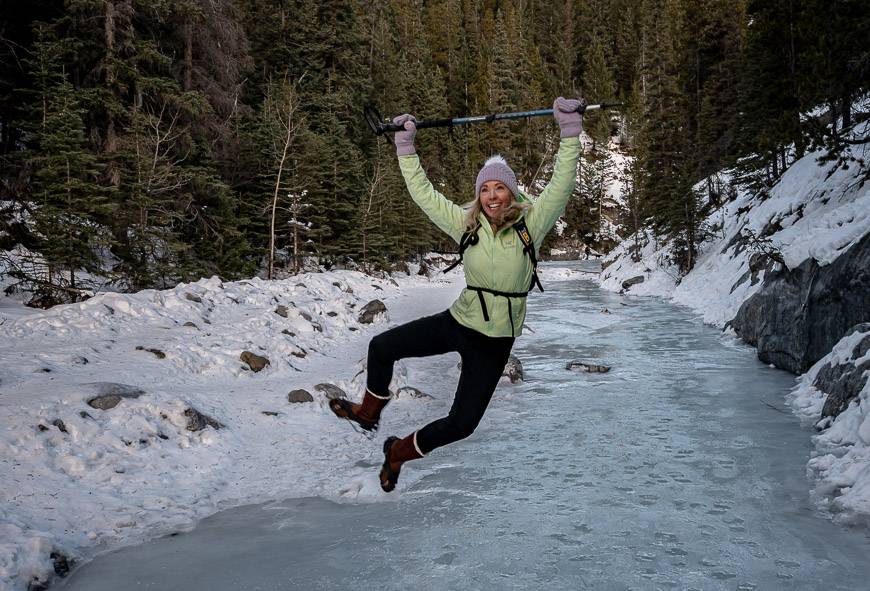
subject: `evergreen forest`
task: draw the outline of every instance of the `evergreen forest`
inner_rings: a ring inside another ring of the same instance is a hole
[[[312,260],[323,267],[346,266],[372,271],[388,269],[432,250],[450,252],[456,247],[423,217],[406,193],[392,146],[369,130],[362,116],[363,105],[375,105],[386,117],[408,112],[420,119],[549,108],[556,95],[625,103],[623,108],[588,114],[585,124],[589,138],[562,237],[601,251],[609,247],[599,231],[606,156],[613,149],[630,156],[625,207],[618,220],[622,239],[647,228],[673,245],[672,256],[684,272],[691,269],[705,234],[716,230],[702,225],[707,211],[733,196],[733,186],[714,173],[730,166],[740,173],[730,178],[763,193],[807,150],[823,150],[827,166],[862,166],[846,157],[847,130],[860,122],[853,105],[866,95],[870,78],[870,2],[861,0],[353,0],[0,0],[0,246],[7,273],[46,302],[74,301],[100,285],[125,290],[161,287],[213,274],[230,279],[260,274],[270,278],[296,272]],[[559,139],[553,120],[537,118],[517,122],[419,131],[417,151],[434,185],[457,204],[471,201],[476,172],[489,155],[501,152],[533,194],[543,185]]]

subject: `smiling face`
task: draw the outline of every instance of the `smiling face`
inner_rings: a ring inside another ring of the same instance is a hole
[[[479,197],[483,211],[488,219],[493,220],[501,220],[508,207],[513,200],[513,196],[511,192],[504,183],[497,181],[487,181],[481,185]]]

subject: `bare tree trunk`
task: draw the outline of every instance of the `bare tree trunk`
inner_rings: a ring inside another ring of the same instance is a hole
[[[183,75],[183,87],[185,91],[190,91],[193,87],[192,79],[193,61],[193,52],[192,48],[193,42],[193,32],[192,25],[189,20],[185,25],[183,30],[184,44]]]
[[[116,8],[113,0],[106,0],[105,5],[105,21],[104,30],[106,51],[105,62],[105,82],[107,89],[110,93],[116,82],[116,74],[114,65],[116,22],[115,24]],[[107,111],[107,116],[108,120],[107,125],[105,143],[105,149],[109,154],[114,153],[117,149],[117,140],[114,123],[114,117],[111,111]],[[113,179],[112,184],[117,185],[120,179]]]
[[[282,153],[279,159],[275,185],[271,207],[270,234],[269,253],[267,279],[273,279],[274,254],[275,250],[275,228],[278,198],[284,167],[288,152],[292,139],[293,128],[292,123],[292,109],[287,112],[286,132]]]

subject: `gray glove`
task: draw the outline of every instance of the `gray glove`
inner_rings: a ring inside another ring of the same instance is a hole
[[[415,119],[413,115],[408,114],[404,114],[393,118],[392,123],[404,126],[405,131],[398,131],[394,133],[394,140],[396,151],[398,156],[412,155],[416,153],[414,145],[414,140],[416,132]]]
[[[563,97],[558,97],[554,102],[553,107],[554,117],[559,125],[561,138],[572,137],[579,137],[583,130],[583,118],[581,112],[585,108],[586,104],[585,100],[566,99]]]

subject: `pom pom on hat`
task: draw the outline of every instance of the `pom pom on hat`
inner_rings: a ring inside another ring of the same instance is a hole
[[[488,158],[479,172],[477,177],[475,189],[475,198],[479,198],[481,186],[488,181],[498,181],[504,184],[512,193],[515,199],[519,193],[515,174],[501,155],[495,155]]]

